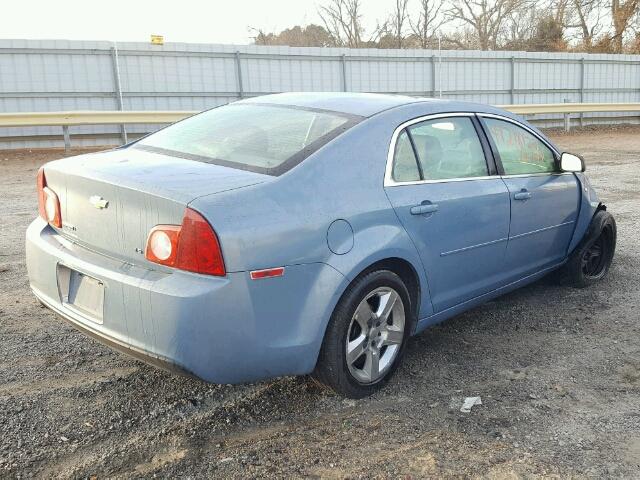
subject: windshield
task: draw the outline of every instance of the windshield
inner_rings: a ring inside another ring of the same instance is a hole
[[[148,136],[136,143],[133,147],[146,149],[194,160],[274,175],[278,175],[291,168],[332,139],[359,121],[360,117],[327,111],[261,104],[232,104],[210,110],[186,119]]]

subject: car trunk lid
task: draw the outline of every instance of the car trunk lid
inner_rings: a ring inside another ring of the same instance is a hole
[[[53,162],[44,166],[47,185],[56,192],[60,200],[62,223],[62,235],[90,249],[134,263],[147,263],[143,256],[147,236],[152,227],[159,224],[181,224],[186,206],[198,197],[249,186],[269,180],[270,176],[134,149],[122,149],[74,157]]]

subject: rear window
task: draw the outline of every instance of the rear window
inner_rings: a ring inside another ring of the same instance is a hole
[[[136,143],[135,147],[189,159],[273,175],[278,175],[290,169],[323,145],[358,122],[361,117],[328,111],[285,106],[260,104],[232,104],[213,109],[186,119],[148,136]]]

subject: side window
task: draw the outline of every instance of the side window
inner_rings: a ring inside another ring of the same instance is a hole
[[[397,138],[394,153],[392,176],[394,181],[401,182],[417,181],[421,179],[412,145],[406,130],[403,130]]]
[[[488,172],[484,152],[472,121],[469,117],[451,117],[431,120],[412,125],[408,129],[415,146],[423,175],[425,180],[435,180],[487,176]]]
[[[547,146],[532,134],[524,129],[510,122],[485,117],[484,121],[495,144],[501,160],[506,175],[542,173],[556,172],[556,164],[553,153]]]

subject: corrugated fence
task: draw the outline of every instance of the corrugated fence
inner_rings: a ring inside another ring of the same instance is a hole
[[[196,44],[168,44],[161,46],[142,43],[123,43],[39,40],[0,40],[0,112],[92,110],[203,110],[241,98],[285,91],[349,91],[391,93],[474,101],[493,104],[519,104],[573,102],[640,102],[640,55],[596,55],[561,53],[452,51],[400,50],[275,47]],[[0,128],[0,148],[61,146],[62,140],[60,127],[31,127],[27,128]],[[101,145],[120,142],[122,128],[98,125],[73,127],[74,144]],[[586,123],[638,122],[635,113],[585,114],[575,120]],[[131,137],[159,128],[152,125],[127,126]],[[547,115],[534,118],[548,126],[561,124],[561,116]]]

